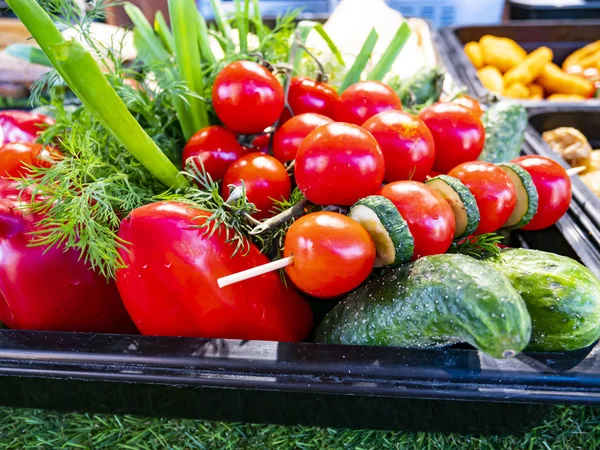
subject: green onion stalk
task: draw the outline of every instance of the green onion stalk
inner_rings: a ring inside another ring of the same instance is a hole
[[[187,185],[187,181],[181,176],[176,168],[130,113],[124,103],[110,84],[93,57],[81,44],[72,40],[66,41],[49,16],[35,0],[8,0],[8,5],[30,32],[55,68],[78,98],[106,127],[137,160],[159,180],[168,187],[181,187]]]

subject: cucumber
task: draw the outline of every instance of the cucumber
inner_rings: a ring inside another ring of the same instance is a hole
[[[511,215],[502,228],[518,229],[528,224],[536,213],[538,208],[538,202],[539,198],[538,193],[531,176],[527,171],[518,165],[513,163],[499,163],[499,167],[505,171],[515,186],[517,197],[517,203]]]
[[[524,302],[507,278],[489,264],[464,255],[456,254],[431,255],[390,270],[380,276],[370,280],[357,290],[351,293],[328,314],[318,328],[315,335],[317,342],[341,344],[371,345],[428,348],[448,345],[458,342],[466,342],[496,358],[513,356],[523,350],[529,341],[531,326],[530,318]]]
[[[500,101],[489,106],[482,119],[486,134],[484,148],[478,159],[481,160],[494,163],[507,162],[519,156],[523,145],[525,132],[528,122],[526,109],[520,104],[513,101]]]
[[[410,108],[419,105],[428,104],[432,104],[438,101],[442,92],[445,73],[440,67],[424,67],[412,75],[404,80],[398,81],[391,80],[390,83],[397,93],[402,103],[403,107]]]
[[[459,239],[470,235],[477,229],[480,219],[480,213],[475,198],[468,188],[459,179],[445,175],[440,175],[426,181],[426,185],[436,191],[445,199],[452,209],[455,217],[456,225],[454,238]]]
[[[375,260],[374,267],[394,266],[409,261],[412,257],[414,250],[414,239],[408,228],[407,222],[403,219],[395,205],[388,199],[382,196],[370,196],[360,200],[350,209],[349,217],[361,224],[370,234],[376,246],[377,255]]]
[[[528,350],[541,351],[561,351],[581,349],[590,345],[600,338],[600,282],[589,269],[570,258],[546,252],[524,249],[511,249],[502,252],[497,259],[491,261],[510,281],[525,301],[532,320],[532,335]]]

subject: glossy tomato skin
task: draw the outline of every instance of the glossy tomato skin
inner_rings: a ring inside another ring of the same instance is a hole
[[[431,170],[435,159],[435,145],[431,133],[425,124],[419,119],[405,112],[396,110],[390,110],[378,114],[367,120],[362,127],[371,133],[380,145],[385,161],[385,181],[390,182],[404,180],[424,181]]]
[[[284,163],[295,159],[298,150],[304,138],[318,127],[332,122],[332,120],[324,115],[312,113],[305,113],[294,116],[286,122],[275,132],[273,140],[273,155],[280,161]]]
[[[62,153],[54,148],[31,142],[13,142],[0,147],[0,176],[8,178],[20,178],[28,176],[30,172],[26,165],[32,165],[38,167],[49,167],[55,161],[62,157]]]
[[[5,110],[0,112],[0,146],[7,143],[18,142],[34,142],[37,138],[40,132],[43,131],[46,127],[55,123],[54,119],[45,115],[17,110]]]
[[[375,138],[365,130],[355,125],[344,123],[334,122],[322,126],[310,133],[303,141],[296,156],[295,173],[296,183],[307,199],[316,204],[323,205],[351,205],[361,198],[375,193],[383,181],[385,170],[383,154]]]
[[[424,122],[431,132],[435,143],[436,155],[433,169],[438,172],[447,173],[456,166],[464,162],[476,160],[482,152],[485,141],[485,130],[480,118],[476,116],[469,110],[463,106],[453,103],[437,103],[422,110],[418,117]]]
[[[336,105],[334,119],[339,122],[345,122],[357,125],[361,125],[367,120],[378,113],[389,110],[402,110],[402,105],[400,99],[393,89],[383,83],[376,81],[360,81],[350,86],[341,94],[338,102]]]
[[[424,184],[414,181],[396,181],[384,186],[378,194],[391,200],[407,223],[414,240],[413,260],[428,255],[445,253],[451,245],[455,230],[455,219],[451,208],[441,195],[431,189]]]
[[[243,180],[248,201],[253,202],[259,211],[252,216],[260,220],[274,215],[273,211],[276,201],[288,199],[291,193],[291,180],[283,164],[273,157],[259,153],[251,153],[244,156],[230,166],[225,175],[222,186],[222,195],[225,200],[230,195],[230,185],[241,186]]]
[[[241,251],[232,257],[235,247],[226,241],[226,233],[222,230],[209,236],[200,226],[204,223],[203,212],[182,203],[172,202],[158,202],[135,209],[122,223],[118,236],[128,243],[121,253],[127,267],[117,272],[117,285],[128,311],[143,335],[181,336],[211,338],[253,339],[284,341],[299,341],[307,337],[312,325],[312,312],[309,306],[294,290],[285,288],[277,272],[272,272],[222,288],[217,285],[218,278],[267,263],[268,259],[251,243],[247,253]]]
[[[513,183],[504,170],[494,164],[482,161],[465,162],[452,170],[447,174],[460,180],[473,194],[480,212],[480,223],[474,234],[482,234],[496,231],[504,225],[512,213],[516,205],[516,191]]]
[[[287,232],[284,249],[284,257],[294,256],[294,263],[286,267],[286,272],[294,284],[305,293],[318,298],[332,298],[350,291],[366,280],[372,269],[376,253],[375,246],[370,236],[362,226],[345,215],[325,211],[308,214],[295,221]]]
[[[212,92],[213,105],[217,115],[227,128],[242,134],[258,134],[278,120],[284,108],[284,93],[283,88],[275,76],[264,67],[254,62],[248,61],[234,61],[221,70],[215,79]]]
[[[269,143],[272,135],[268,134],[262,134],[255,137],[252,141],[250,146],[243,146],[245,153],[260,152],[258,153],[269,154]]]
[[[467,95],[461,95],[453,100],[452,102],[460,105],[468,109],[477,117],[481,118],[484,112],[482,108],[480,103],[472,97]]]
[[[186,144],[183,150],[182,157],[182,164],[185,168],[186,161],[192,157],[196,160],[196,165],[201,166],[197,161],[201,161],[206,172],[215,180],[219,180],[223,178],[228,167],[235,161],[245,154],[244,148],[238,142],[235,133],[223,127],[214,125],[203,128],[194,134]]]
[[[307,113],[314,113],[333,118],[335,113],[335,108],[338,101],[339,97],[335,89],[325,82],[319,82],[314,79],[303,76],[293,76],[290,82],[288,97],[288,103],[295,115]],[[288,111],[284,110],[282,117],[281,123],[285,123],[291,117]]]
[[[26,204],[31,201],[31,190],[21,191],[16,181],[0,180],[0,292],[0,320],[13,329],[60,331],[131,333],[137,332],[122,303],[115,284],[91,269],[80,257],[79,252],[73,249],[65,251],[63,247],[31,246],[32,240],[31,233],[42,231],[39,222],[44,216],[28,214]]]
[[[572,196],[572,191],[571,180],[566,171],[561,165],[551,159],[541,156],[523,156],[512,161],[522,167],[530,173],[539,196],[538,210],[529,224],[522,228],[526,230],[539,230],[550,226],[557,222],[568,210]]]

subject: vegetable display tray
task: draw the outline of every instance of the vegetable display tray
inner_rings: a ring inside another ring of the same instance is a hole
[[[585,135],[593,149],[600,149],[600,129],[598,125],[600,121],[600,109],[592,110],[583,106],[577,107],[564,107],[559,109],[547,107],[529,110],[529,118],[530,128],[526,135],[526,140],[530,148],[534,149],[537,154],[549,157],[561,163],[566,168],[570,167],[564,159],[551,150],[541,138],[541,133],[561,127],[572,127],[577,129]],[[600,230],[600,198],[593,193],[582,181],[579,175],[572,176],[573,197],[594,225],[595,230]],[[593,239],[595,235],[593,231],[590,235]]]
[[[466,346],[430,350],[231,340],[1,330],[0,335],[0,405],[185,417],[210,419],[344,427],[499,433],[513,433],[529,429],[551,412],[551,403],[600,404],[600,345],[569,353],[526,353],[511,359],[496,360]],[[554,227],[538,232],[513,232],[509,244],[547,250],[579,259],[600,276],[600,254],[582,226],[580,208],[574,202],[571,209]],[[333,302],[322,302],[317,309],[327,310]]]
[[[568,55],[588,44],[600,39],[600,20],[567,20],[559,21],[546,20],[542,21],[517,21],[500,25],[488,26],[451,27],[440,30],[440,34],[446,48],[446,53],[455,66],[461,80],[469,87],[471,92],[482,98],[492,95],[482,84],[478,78],[476,70],[467,57],[463,50],[465,44],[472,41],[478,41],[483,35],[490,35],[509,38],[514,40],[524,48],[528,53],[542,46],[550,47],[554,54],[554,62],[560,65]],[[600,100],[587,100],[583,102],[570,102],[558,103],[554,102],[529,100],[517,100],[529,108],[539,107],[545,105],[552,105],[556,108],[561,108],[566,105],[583,105],[596,108],[600,107]]]

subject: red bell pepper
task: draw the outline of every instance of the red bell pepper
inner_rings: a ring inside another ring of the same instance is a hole
[[[115,284],[94,271],[81,259],[79,253],[72,249],[66,251],[59,247],[30,246],[32,238],[31,232],[40,231],[39,222],[41,216],[27,213],[26,205],[31,199],[31,191],[20,192],[15,181],[0,180],[0,320],[10,328],[36,330],[127,333],[136,331],[121,301]]]
[[[158,202],[135,209],[123,220],[119,233],[120,238],[129,243],[120,253],[128,267],[117,272],[117,285],[127,309],[142,334],[155,335],[288,341],[299,341],[308,337],[312,324],[312,311],[307,302],[293,289],[285,287],[276,271],[222,288],[217,285],[218,278],[266,263],[268,259],[252,244],[248,253],[239,252],[233,257],[234,245],[226,241],[225,229],[208,236],[201,227],[208,213],[177,202]]]
[[[0,112],[0,146],[7,143],[16,142],[34,142],[37,138],[39,134],[47,126],[55,123],[54,119],[42,114],[35,113],[17,110],[4,110]]]

